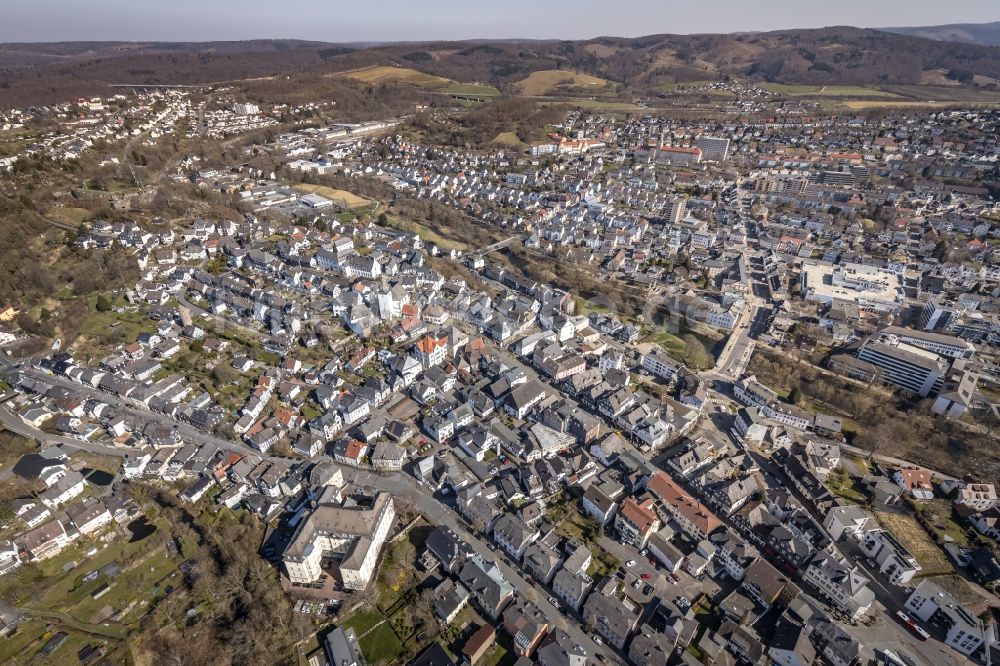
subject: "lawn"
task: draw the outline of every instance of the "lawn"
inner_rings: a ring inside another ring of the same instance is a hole
[[[407,650],[388,624],[383,624],[364,637],[359,639],[359,645],[367,663],[374,666],[393,663]]]
[[[376,610],[364,610],[357,613],[344,623],[346,627],[353,628],[358,638],[359,644],[365,660],[369,664],[375,665],[391,663],[406,651],[402,643],[387,623],[380,624],[384,619],[381,613]]]
[[[660,346],[669,353],[682,358],[685,353],[687,344],[683,340],[668,332],[662,332],[649,337],[647,341]]]
[[[613,84],[608,80],[575,71],[551,70],[539,70],[531,73],[527,78],[517,82],[522,94],[528,96],[539,96],[557,92],[561,88],[570,87],[578,90],[582,88],[596,94],[602,92]]]
[[[461,241],[446,238],[424,224],[404,220],[398,216],[389,214],[388,218],[390,227],[398,230],[416,234],[426,243],[433,243],[444,249],[453,249],[461,251],[468,251],[469,245]]]
[[[52,207],[48,212],[50,217],[77,225],[81,224],[89,219],[93,216],[93,212],[84,208],[66,207]]]
[[[353,628],[358,636],[366,632],[373,627],[384,620],[383,615],[378,611],[373,609],[371,610],[360,610],[351,616],[344,624],[346,627]]]
[[[852,477],[842,470],[838,470],[827,477],[826,484],[832,494],[849,502],[856,504],[861,504],[865,502],[865,496],[857,485]]]
[[[701,81],[684,82],[668,83],[662,83],[654,86],[654,89],[665,93],[673,92],[678,90],[693,89],[698,88],[716,83],[716,81],[706,80]]]
[[[808,85],[765,83],[760,86],[764,89],[777,94],[784,94],[792,96],[815,97],[832,97],[891,98],[901,98],[898,94],[868,87],[847,85],[843,86],[826,86]]]
[[[111,345],[126,342],[134,342],[140,332],[150,332],[154,330],[154,325],[143,313],[126,311],[119,313],[114,311],[100,312],[94,309],[84,322],[81,328],[82,335],[95,339],[101,343]],[[96,306],[96,296],[90,306]]]
[[[912,516],[886,512],[876,512],[876,518],[881,526],[886,529],[898,539],[910,552],[922,567],[920,575],[925,576],[954,573],[954,568],[941,549],[930,537],[921,525]]]
[[[637,111],[646,110],[647,108],[628,102],[624,102],[611,100],[591,99],[582,98],[578,99],[574,98],[560,98],[547,103],[558,104],[585,109],[612,111]]]
[[[923,503],[919,508],[934,538],[948,539],[962,547],[970,546],[966,532],[960,524],[954,519],[952,502],[944,498]]]

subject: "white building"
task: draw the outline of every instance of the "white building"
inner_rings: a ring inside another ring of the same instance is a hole
[[[338,567],[345,589],[364,590],[372,579],[380,550],[390,531],[395,515],[392,497],[386,493],[379,493],[369,506],[345,503],[339,506],[322,504],[316,507],[311,514],[302,520],[283,554],[283,561],[290,580],[294,583],[315,583],[323,573],[321,563],[326,556],[339,559]]]
[[[859,545],[861,552],[868,558],[876,562],[877,567],[893,584],[902,585],[908,583],[921,568],[917,561],[899,541],[884,529],[873,529],[866,533]]]
[[[984,641],[984,630],[981,620],[972,614],[950,595],[930,580],[924,579],[914,590],[903,606],[922,622],[932,622],[945,627],[947,632],[945,643],[967,657],[977,650]]]
[[[864,534],[872,519],[871,515],[856,505],[846,505],[844,506],[836,506],[830,509],[823,523],[824,527],[834,540],[838,541],[847,536],[859,540]]]
[[[853,620],[857,620],[869,610],[874,600],[874,594],[867,586],[869,579],[861,574],[858,568],[850,566],[847,562],[838,559],[827,553],[820,553],[810,561],[805,571],[804,580],[812,585],[817,591],[820,597],[827,599]]]

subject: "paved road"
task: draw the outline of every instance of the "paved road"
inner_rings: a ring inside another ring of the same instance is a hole
[[[50,434],[37,429],[26,423],[18,416],[14,414],[6,407],[0,407],[0,423],[6,429],[21,435],[35,440],[46,446],[59,446],[98,454],[122,457],[135,453],[136,449],[101,444],[64,436]]]
[[[510,566],[499,552],[491,552],[486,542],[469,532],[464,522],[455,511],[446,506],[431,495],[422,487],[416,486],[415,481],[404,474],[381,475],[342,466],[346,479],[406,498],[433,524],[446,526],[454,531],[476,551],[497,564],[500,570],[522,598],[531,598],[553,627],[559,626],[561,618],[565,618],[566,631],[589,655],[602,654],[609,663],[624,664],[624,660],[605,646],[597,646],[572,617],[563,615],[547,601],[547,595],[544,590],[533,587],[522,575],[520,570]]]

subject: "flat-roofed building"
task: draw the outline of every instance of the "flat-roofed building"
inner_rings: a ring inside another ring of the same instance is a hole
[[[940,392],[948,366],[937,354],[901,342],[893,346],[870,337],[858,351],[858,358],[879,367],[884,382],[909,390],[923,397]]]
[[[903,606],[922,622],[930,622],[944,627],[946,631],[945,643],[966,656],[970,655],[977,650],[984,641],[984,629],[981,620],[972,614],[952,596],[930,580],[924,579],[913,591]]]
[[[873,529],[866,533],[859,546],[862,553],[876,563],[878,570],[888,578],[890,582],[900,585],[906,584],[921,570],[920,566],[904,545],[897,540],[892,534],[883,529]]]
[[[976,350],[975,346],[967,340],[954,336],[933,332],[916,330],[895,326],[889,326],[879,332],[880,337],[894,339],[912,346],[920,348],[951,359],[971,359]]]
[[[879,268],[862,264],[849,263],[841,265],[835,265],[824,262],[804,261],[800,273],[801,294],[807,300],[830,304],[837,300],[855,303],[860,310],[875,313],[897,313],[902,302],[903,292],[901,276]]]

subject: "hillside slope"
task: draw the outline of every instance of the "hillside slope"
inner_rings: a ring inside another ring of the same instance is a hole
[[[956,42],[989,46],[1000,46],[1000,21],[995,22],[976,24],[953,24],[934,26],[882,28],[884,31],[919,37],[937,41]]]
[[[605,79],[619,86],[623,92],[648,90],[664,83],[707,80],[735,76],[776,83],[823,85],[919,85],[927,72],[957,72],[956,79],[967,83],[1000,80],[1000,47],[940,41],[884,31],[842,27],[811,30],[790,30],[766,33],[721,35],[654,35],[637,38],[606,37],[580,41],[510,41],[407,43],[361,48],[341,45],[290,41],[219,42],[200,44],[172,44],[82,43],[38,45],[0,45],[0,107],[64,101],[85,94],[101,94],[108,83],[153,83],[196,84],[284,75],[315,76],[392,64],[458,82],[491,84],[514,95],[533,72],[563,70]]]

